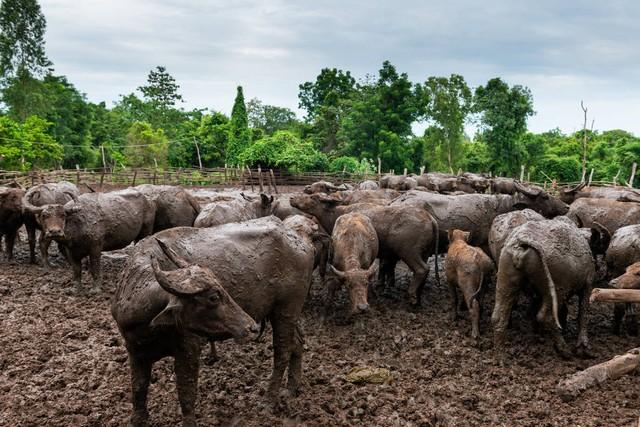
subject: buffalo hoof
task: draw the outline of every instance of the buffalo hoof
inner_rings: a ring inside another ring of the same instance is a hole
[[[480,349],[481,345],[480,346],[480,341],[479,337],[471,337],[470,342],[471,346],[477,349]]]
[[[575,350],[575,355],[580,358],[583,359],[593,359],[597,357],[594,353],[592,353],[588,346],[583,344],[578,344]]]
[[[89,295],[97,295],[102,293],[102,291],[101,287],[94,286],[86,291],[86,294]]]
[[[194,415],[189,415],[191,416],[187,416],[183,417],[182,426],[185,427],[197,427],[197,423]]]
[[[148,413],[145,411],[141,411],[139,412],[135,412],[131,417],[129,425],[132,427],[144,427],[148,426]]]
[[[555,349],[559,356],[565,360],[569,360],[573,359],[573,354],[565,347],[563,347],[555,346]]]

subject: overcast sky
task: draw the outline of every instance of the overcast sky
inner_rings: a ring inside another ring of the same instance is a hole
[[[91,101],[111,103],[144,83],[148,72],[157,65],[165,65],[181,86],[186,108],[204,107],[230,113],[237,84],[244,86],[246,100],[256,97],[267,103],[297,109],[298,84],[315,78],[323,66],[350,70],[357,79],[376,72],[387,58],[402,72],[406,72],[415,83],[432,75],[462,74],[472,88],[496,76],[531,88],[537,113],[528,123],[535,133],[557,127],[568,133],[583,127],[579,101],[583,98],[597,130],[620,128],[640,134],[640,0],[576,1],[541,0],[391,1],[286,1],[106,0],[40,0],[47,21],[46,48],[58,74],[65,74]]]

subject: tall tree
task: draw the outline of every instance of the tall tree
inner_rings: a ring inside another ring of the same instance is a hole
[[[40,87],[34,79],[51,71],[52,64],[45,54],[45,48],[44,35],[46,27],[46,20],[41,10],[37,0],[3,0],[0,6],[0,76],[4,87],[15,87],[10,98],[3,96],[3,101],[10,106],[14,114],[19,120],[24,121],[31,113],[34,102],[32,94]]]
[[[517,173],[523,160],[524,150],[520,141],[522,136],[527,131],[527,118],[534,114],[532,96],[528,88],[518,85],[511,87],[499,78],[493,78],[485,85],[477,88],[474,95],[474,108],[480,115],[480,121],[482,136],[489,148],[493,172],[513,176]]]
[[[290,129],[296,125],[296,117],[294,112],[287,108],[265,104],[257,98],[252,98],[247,104],[247,110],[249,126],[253,129],[261,129],[267,135],[271,135],[277,131]]]
[[[317,77],[315,82],[306,82],[299,85],[299,107],[307,111],[307,119],[312,120],[318,113],[320,108],[328,103],[333,105],[337,99],[345,99],[350,97],[354,93],[356,81],[351,75],[349,71],[344,72],[335,68],[332,69],[324,68]],[[328,98],[330,93],[334,93],[333,99]]]
[[[184,119],[182,112],[174,108],[177,102],[184,100],[178,91],[180,87],[176,82],[175,78],[169,74],[164,66],[157,66],[155,70],[151,70],[147,78],[147,84],[138,88],[143,95],[146,106],[147,120],[156,127],[161,127],[171,136],[176,125]]]
[[[434,121],[434,126],[441,130],[437,134],[441,136],[440,144],[442,153],[446,154],[446,159],[449,170],[453,173],[454,165],[457,161],[456,156],[459,152],[463,142],[464,124],[472,106],[472,93],[462,76],[453,73],[449,78],[443,77],[430,77],[421,88],[423,98],[426,103],[426,115]]]
[[[251,134],[248,125],[248,119],[242,86],[238,86],[236,96],[232,110],[229,126],[229,137],[226,150],[226,162],[230,165],[238,165],[240,160],[239,157],[243,150],[249,146],[251,141]]]

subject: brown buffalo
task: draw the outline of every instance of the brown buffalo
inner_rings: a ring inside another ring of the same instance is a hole
[[[22,188],[14,188],[0,187],[0,243],[3,236],[5,240],[6,255],[9,260],[13,259],[13,253],[15,242],[19,229],[25,222],[25,216],[23,212],[23,199],[25,192]],[[29,243],[31,262],[35,262],[35,224],[31,222],[27,222],[27,229],[29,237]]]
[[[325,181],[319,181],[312,184],[306,186],[303,193],[310,194],[323,193],[328,194],[333,193],[339,191],[343,191],[348,189],[346,185],[336,186],[333,183]]]
[[[626,268],[632,264],[640,261],[640,223],[619,228],[613,235],[610,243],[607,249],[605,257],[608,271],[610,277],[616,277],[623,274]]]
[[[605,227],[610,233],[614,233],[620,228],[626,226],[640,223],[640,204],[636,203],[630,203],[607,199],[580,198],[571,204],[567,216],[573,220],[580,227],[591,227],[596,222]]]
[[[155,213],[153,233],[166,229],[179,226],[193,226],[194,222],[201,210],[200,206],[194,196],[184,189],[177,186],[144,184],[133,188],[140,192],[155,205]]]
[[[572,188],[565,188],[560,190],[560,199],[566,203],[571,204],[576,200],[582,198],[588,198],[607,199],[625,202],[640,202],[640,192],[635,189],[621,186],[615,187],[596,187],[586,186],[588,183],[582,183],[577,186]]]
[[[616,303],[614,307],[614,323],[613,325],[614,333],[620,336],[622,329],[622,323],[626,314],[626,328],[630,335],[637,335],[638,329],[637,323],[636,304],[628,303]],[[635,262],[627,267],[624,273],[610,281],[608,286],[618,289],[640,289],[640,262]]]
[[[206,205],[198,215],[194,222],[194,226],[201,228],[213,227],[224,224],[236,222],[240,222],[263,217],[271,215],[272,211],[273,196],[268,196],[264,194],[260,194],[260,198],[253,199],[242,194],[244,200],[233,200],[226,202],[214,202]]]
[[[283,220],[283,224],[295,231],[298,235],[307,240],[314,248],[314,270],[317,269],[323,288],[326,281],[326,273],[328,260],[331,247],[331,236],[328,235],[321,225],[316,222],[317,221],[306,215],[293,215],[287,217]]]
[[[365,311],[369,308],[367,293],[369,281],[375,272],[375,260],[378,255],[379,246],[377,233],[370,219],[365,215],[358,213],[349,213],[339,217],[335,223],[331,238],[332,244],[332,253],[330,267],[335,276],[330,282],[328,291],[327,306],[332,302],[336,288],[343,284],[348,291],[352,314]]]
[[[467,243],[470,233],[459,230],[449,230],[449,247],[445,262],[445,272],[452,298],[453,320],[458,319],[458,289],[460,289],[467,307],[471,315],[472,329],[471,336],[474,344],[478,344],[479,334],[479,324],[481,309],[481,299],[485,284],[490,282],[494,269],[494,265],[491,259],[480,248],[471,246]]]

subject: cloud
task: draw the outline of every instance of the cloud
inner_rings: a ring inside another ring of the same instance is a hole
[[[314,78],[324,66],[350,70],[358,77],[376,73],[386,58],[416,81],[423,81],[430,75],[462,74],[473,87],[481,84],[498,75],[510,82],[532,88],[537,115],[530,120],[530,128],[536,132],[559,126],[563,131],[572,131],[580,120],[579,99],[593,106],[597,129],[621,127],[640,135],[640,50],[636,47],[640,38],[640,2],[626,0],[562,2],[543,0],[533,3],[521,0],[452,1],[325,1],[244,0],[235,2],[186,0],[90,1],[40,0],[48,23],[47,50],[58,72],[64,74],[94,101],[111,101],[143,84],[149,69],[162,64],[177,78],[188,107],[209,107],[229,113],[237,84],[243,84],[246,97],[297,109],[298,84]]]

